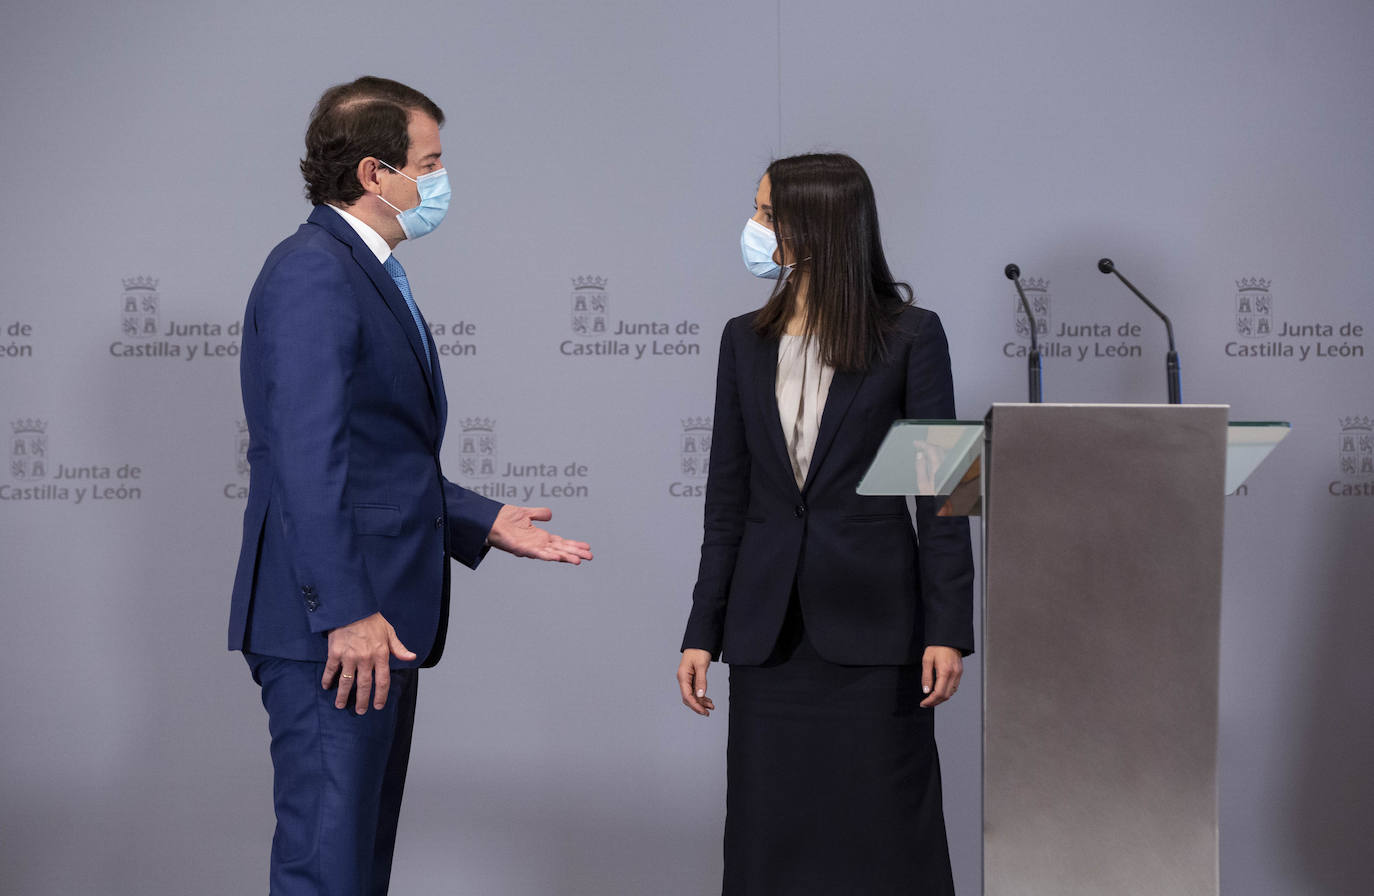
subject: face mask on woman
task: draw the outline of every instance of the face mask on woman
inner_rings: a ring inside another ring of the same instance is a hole
[[[747,220],[741,235],[741,247],[743,259],[746,266],[753,275],[760,278],[786,280],[796,265],[781,266],[774,261],[774,254],[779,249],[774,231],[751,218]]]

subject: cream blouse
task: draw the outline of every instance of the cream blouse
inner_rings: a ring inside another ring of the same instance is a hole
[[[798,335],[782,334],[779,348],[776,381],[776,393],[781,423],[797,486],[801,488],[806,479],[814,449],[821,417],[834,373],[832,368],[821,363],[817,344]]]

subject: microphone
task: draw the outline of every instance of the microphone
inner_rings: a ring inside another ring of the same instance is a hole
[[[1176,351],[1172,326],[1170,319],[1117,270],[1112,260],[1108,258],[1101,258],[1097,265],[1099,271],[1105,274],[1114,274],[1143,302],[1165,322],[1168,340],[1168,351],[1166,361],[1166,372],[1168,388],[1168,403],[1173,404],[1181,404],[1181,388],[1178,355]]]
[[[1016,264],[1007,264],[1004,270],[1005,276],[1014,283],[1029,324],[1031,344],[1028,357],[1029,403],[1042,403],[1042,369],[1041,356],[1037,342],[1037,325],[1019,280],[1020,270]]]

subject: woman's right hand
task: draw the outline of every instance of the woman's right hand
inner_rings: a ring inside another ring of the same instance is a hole
[[[684,650],[677,672],[677,679],[680,687],[683,704],[702,716],[708,716],[715,707],[713,701],[706,696],[707,684],[707,669],[711,662],[711,654],[705,650],[689,648]]]

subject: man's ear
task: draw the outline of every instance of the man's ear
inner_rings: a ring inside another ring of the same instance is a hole
[[[382,192],[379,179],[379,175],[382,168],[377,159],[369,156],[359,162],[356,171],[356,175],[359,182],[364,191],[378,195]]]

